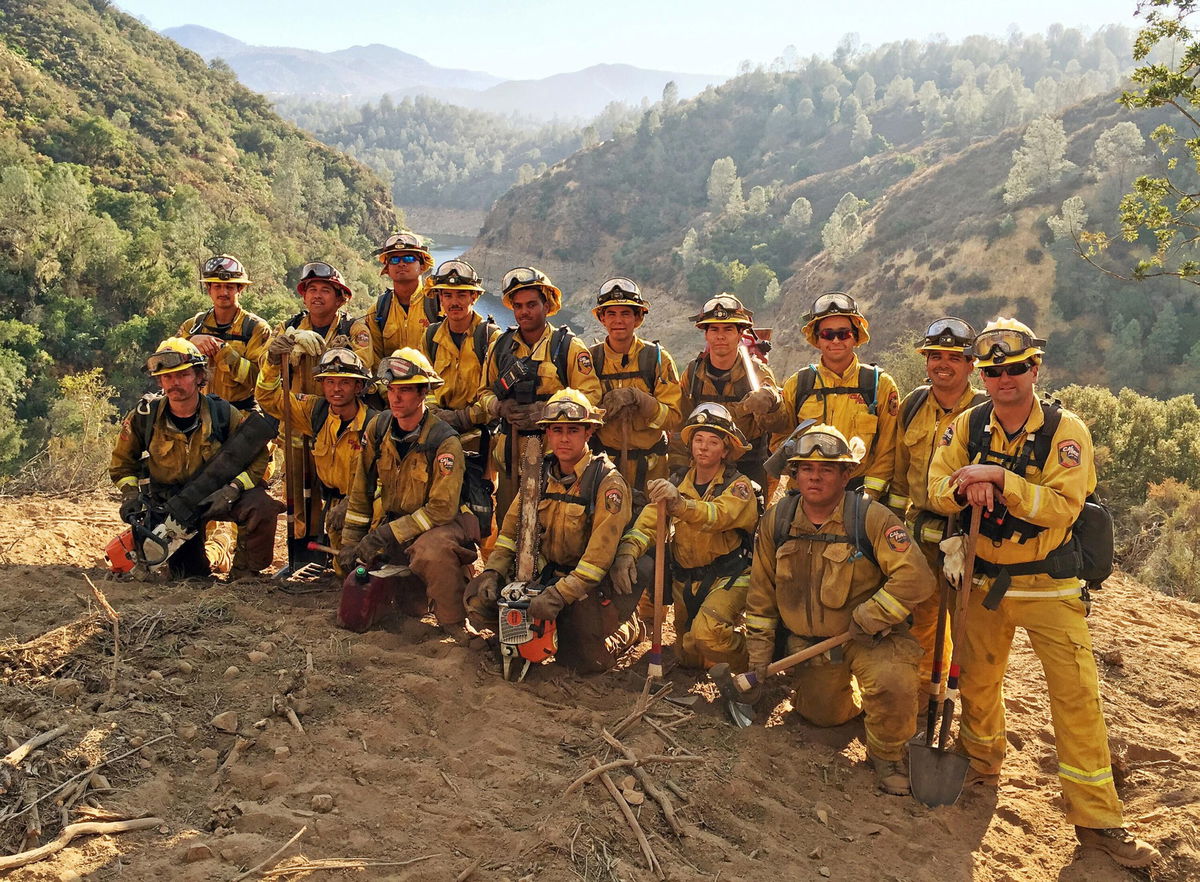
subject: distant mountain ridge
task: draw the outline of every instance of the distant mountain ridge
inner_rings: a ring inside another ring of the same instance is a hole
[[[289,96],[322,99],[376,100],[386,94],[398,99],[410,95],[425,95],[466,107],[505,115],[516,114],[544,120],[595,117],[612,101],[636,106],[646,99],[657,100],[668,82],[675,81],[681,98],[689,98],[726,78],[722,76],[645,69],[625,64],[600,64],[535,80],[503,80],[488,73],[439,67],[419,57],[385,45],[375,44],[325,52],[295,48],[254,46],[198,24],[166,28],[161,33],[210,61],[217,57],[227,63],[246,87],[269,96]]]

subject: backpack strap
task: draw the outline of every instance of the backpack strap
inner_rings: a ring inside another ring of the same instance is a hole
[[[425,330],[424,342],[425,353],[432,365],[436,358],[436,354],[439,348],[434,339],[437,331],[443,322],[439,322],[431,323]]]
[[[228,439],[230,433],[231,415],[233,407],[228,401],[214,394],[205,394],[209,402],[211,420],[210,439],[222,444]]]
[[[865,365],[859,365],[858,391],[865,403],[869,400],[868,413],[872,415],[877,414],[878,406],[878,389],[881,370],[875,364]],[[865,381],[868,376],[870,377],[870,385]],[[869,399],[866,393],[869,387],[870,393]]]
[[[424,311],[427,322],[431,325],[442,320],[439,298],[432,295],[426,290],[423,300]]]
[[[298,328],[303,319],[308,315],[308,310],[303,310],[287,320],[284,325],[285,330],[290,329]]]
[[[900,412],[900,423],[903,430],[907,430],[918,412],[929,397],[931,386],[923,385],[916,388],[903,402]]]
[[[374,312],[374,320],[381,334],[383,331],[389,316],[392,305],[392,291],[388,290],[380,294],[376,300]]]
[[[817,364],[811,364],[799,371],[797,375],[796,398],[796,410],[797,418],[807,398],[813,394],[817,375]]]
[[[866,530],[866,517],[871,501],[861,492],[847,490],[843,505],[843,518],[849,530],[849,535],[822,533],[804,536],[808,540],[850,544],[864,557],[878,568],[878,561]],[[797,491],[790,491],[776,506],[773,537],[775,541],[776,550],[789,539],[790,529],[802,497]]]
[[[491,336],[491,330],[497,326],[490,314],[485,320],[480,322],[475,328],[473,334],[473,341],[476,357],[482,367],[484,363]],[[430,358],[432,362],[432,354]]]
[[[313,436],[316,437],[320,432],[328,418],[330,407],[328,401],[322,397],[316,404],[310,416],[310,422]]]
[[[541,498],[554,500],[582,506],[585,513],[585,531],[590,533],[599,484],[617,468],[606,455],[598,454],[593,457],[580,479],[580,494],[550,492],[545,489],[548,482],[548,471],[543,469]]]
[[[575,339],[575,335],[568,325],[564,325],[555,330],[549,342],[549,355],[556,368],[562,388],[569,387],[568,375],[569,367],[567,363],[571,341]]]
[[[658,367],[661,363],[661,346],[655,341],[651,343],[645,343],[638,354],[637,371],[621,370],[606,374],[605,369],[604,343],[600,342],[590,348],[593,365],[600,380],[615,380],[640,378],[652,395],[656,384]]]

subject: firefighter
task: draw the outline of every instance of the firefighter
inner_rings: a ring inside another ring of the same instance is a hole
[[[1045,673],[1058,756],[1058,773],[1068,807],[1067,816],[1082,844],[1102,850],[1123,866],[1143,867],[1160,857],[1157,849],[1123,829],[1122,805],[1116,792],[1089,630],[1072,529],[1097,481],[1090,432],[1077,416],[1052,402],[1040,403],[1034,390],[1045,349],[1027,325],[1001,316],[981,330],[973,346],[989,401],[958,416],[941,438],[929,471],[929,506],[945,516],[978,505],[984,510],[967,621],[962,633],[960,691],[963,703],[960,740],[972,762],[966,784],[996,787],[1006,748],[1002,683],[1015,630],[1023,627]],[[946,575],[962,580],[962,542],[944,542]]]
[[[461,510],[461,496],[465,465],[462,446],[456,432],[425,407],[426,394],[442,382],[423,354],[412,348],[402,348],[380,362],[376,374],[387,390],[389,410],[375,416],[364,428],[361,457],[351,485],[337,562],[348,575],[342,593],[358,591],[353,572],[360,561],[370,569],[381,561],[409,567],[412,576],[390,577],[390,584],[401,612],[418,617],[431,609],[440,627],[462,644],[470,640],[462,624],[465,618],[463,564],[475,559],[478,528],[475,516]],[[365,630],[372,622],[345,623],[356,630]]]
[[[290,410],[290,419],[299,436],[312,440],[312,452],[320,504],[325,505],[324,527],[331,547],[340,548],[341,533],[354,474],[361,459],[362,435],[366,424],[376,413],[361,401],[369,376],[360,358],[348,348],[331,348],[323,354],[314,369],[314,381],[323,389],[320,397],[293,391],[289,402],[285,402],[279,376],[280,366],[269,359],[264,362],[257,383],[256,396],[263,410],[282,421],[285,407]]]
[[[165,340],[145,362],[144,370],[157,379],[162,394],[146,395],[124,419],[110,462],[109,475],[123,496],[120,517],[127,522],[144,506],[143,492],[157,505],[177,494],[223,448],[246,415],[219,396],[204,393],[207,380],[207,359],[193,342],[176,336]],[[255,576],[272,563],[276,523],[283,506],[267,494],[262,481],[268,458],[266,445],[245,452],[246,468],[228,483],[206,497],[201,529],[170,557],[170,571],[174,577],[205,576],[211,572],[205,553],[205,523],[209,521],[232,521],[239,527],[231,577]],[[141,480],[149,481],[142,490],[138,487]]]
[[[643,592],[651,592],[655,560],[645,553],[656,544],[657,502],[665,499],[673,531],[669,546],[677,656],[684,667],[704,669],[726,661],[735,673],[747,668],[745,637],[740,627],[748,590],[753,536],[760,515],[757,491],[733,464],[750,449],[726,408],[716,403],[700,404],[689,416],[680,436],[690,452],[691,468],[668,479],[651,479],[648,490],[651,501],[622,540],[610,575],[617,590],[628,592],[634,580]]]
[[[647,480],[668,476],[667,451],[668,433],[676,431],[682,423],[680,380],[673,358],[660,344],[643,339],[635,333],[645,320],[649,307],[637,284],[626,278],[612,278],[601,284],[593,314],[607,331],[605,339],[591,347],[591,360],[603,390],[601,405],[605,412],[605,423],[597,432],[600,444],[617,465],[638,502],[643,502]]]
[[[322,260],[303,264],[296,290],[304,305],[304,309],[284,322],[275,330],[268,347],[269,353],[275,356],[275,363],[279,364],[282,358],[299,348],[301,354],[293,359],[291,387],[293,392],[318,397],[322,394],[322,382],[318,377],[317,362],[323,352],[337,342],[341,347],[349,346],[355,320],[344,308],[354,296],[336,268]]]
[[[561,292],[544,273],[534,267],[518,267],[505,274],[502,281],[502,303],[513,311],[516,325],[498,336],[488,352],[478,401],[490,419],[501,419],[499,433],[493,445],[493,456],[498,475],[496,494],[496,513],[502,518],[515,496],[518,483],[516,441],[519,436],[539,433],[538,422],[542,406],[555,392],[568,387],[578,390],[594,405],[598,405],[602,394],[589,351],[567,326],[555,327],[547,321],[561,308]]]
[[[813,417],[819,423],[835,426],[844,436],[861,438],[868,449],[866,455],[851,475],[851,488],[862,487],[874,500],[882,499],[893,474],[895,454],[895,426],[899,405],[897,385],[886,372],[873,365],[862,365],[854,350],[870,341],[869,324],[851,296],[838,292],[830,292],[817,297],[801,331],[807,340],[820,354],[819,362],[803,367],[783,384],[783,406],[769,418],[769,427],[778,434],[772,441],[777,444],[803,420]]]
[[[254,390],[260,363],[271,335],[269,324],[262,318],[243,309],[240,304],[240,294],[252,283],[240,261],[227,254],[212,256],[202,264],[201,282],[212,303],[211,308],[198,313],[179,327],[178,336],[191,341],[206,359],[209,366],[208,394],[218,395],[242,411],[254,408]]]
[[[556,392],[547,403],[538,424],[546,429],[549,452],[545,459],[538,516],[541,533],[538,551],[545,564],[537,580],[547,587],[532,599],[528,611],[531,618],[557,620],[558,661],[585,674],[610,670],[624,652],[638,641],[641,629],[636,611],[638,592],[612,585],[607,576],[622,534],[632,513],[629,488],[608,456],[591,452],[588,442],[605,415],[579,390],[569,388]],[[466,597],[472,623],[477,630],[496,629],[498,591],[514,575],[520,506],[512,505],[504,519],[500,535],[482,573],[470,584]]]
[[[764,418],[780,407],[780,394],[776,380],[769,367],[746,349],[742,342],[742,332],[753,328],[753,316],[733,294],[723,293],[705,303],[701,312],[689,318],[704,333],[706,349],[685,367],[681,380],[681,412],[690,413],[701,403],[712,402],[724,405],[733,416],[738,427],[752,448],[739,463],[740,471],[763,488],[767,485],[763,465],[768,453]],[[673,446],[673,465],[681,468],[687,465],[689,455],[680,443]]]
[[[848,442],[837,428],[818,424],[802,434],[788,463],[793,490],[765,513],[755,544],[745,615],[749,664],[762,682],[770,661],[849,630],[855,638],[843,646],[792,668],[796,693],[792,703],[803,717],[817,726],[839,726],[864,711],[867,752],[872,761],[879,790],[896,796],[909,793],[905,745],[916,729],[918,674],[921,649],[904,624],[910,612],[933,591],[934,579],[926,561],[897,517],[887,507],[848,487],[866,449],[857,437]]]
[[[971,386],[970,380],[975,364],[971,348],[976,334],[970,323],[954,317],[942,317],[929,324],[917,351],[924,356],[929,383],[915,389],[901,401],[896,428],[897,433],[895,466],[886,503],[905,523],[936,575],[940,568],[939,544],[945,537],[946,519],[929,509],[927,489],[928,471],[936,443],[959,413],[987,399],[985,395]],[[934,646],[937,633],[938,597],[936,593],[913,610],[912,633],[925,652],[921,665],[921,682],[927,689],[930,684]],[[952,646],[948,623],[944,629],[945,659],[950,657]],[[948,666],[943,664],[942,680],[948,672]]]
[[[378,295],[371,310],[356,321],[352,335],[353,347],[371,371],[384,356],[401,348],[410,347],[420,351],[423,345],[425,329],[438,318],[437,302],[430,296],[427,280],[422,277],[433,267],[433,259],[426,244],[409,230],[392,234],[373,254],[381,261],[381,274],[389,279],[391,287]]]

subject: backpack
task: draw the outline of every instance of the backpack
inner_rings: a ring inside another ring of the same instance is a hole
[[[568,359],[571,342],[577,337],[568,325],[564,325],[554,330],[548,344],[549,359],[555,366],[560,383],[564,389],[569,387],[568,374],[569,370]],[[494,345],[497,376],[503,377],[516,359],[513,350],[512,340],[518,331],[518,327],[510,327],[497,338]]]
[[[868,413],[873,415],[877,414],[879,377],[882,372],[876,365],[860,365],[858,373],[858,385],[851,387],[842,386],[834,387],[816,387],[816,380],[818,376],[817,364],[810,364],[807,368],[798,372],[796,391],[796,411],[797,417],[808,397],[815,395],[824,398],[830,395],[858,393],[867,405]]]
[[[742,396],[736,395],[716,395],[702,399],[700,391],[700,365],[704,357],[703,352],[699,359],[685,370],[691,369],[691,377],[689,383],[689,396],[691,401],[698,403],[702,401],[718,403],[724,405],[740,401]],[[733,386],[731,378],[729,387],[732,392]]]
[[[661,347],[656,340],[652,342],[644,344],[638,355],[637,370],[621,370],[605,374],[604,342],[600,342],[590,348],[593,365],[600,380],[617,380],[641,378],[648,391],[653,394],[656,386],[657,372],[662,360]]]
[[[1042,561],[1004,566],[1010,575],[1049,573],[1060,578],[1075,576],[1084,581],[1089,588],[1096,589],[1113,573],[1115,555],[1114,526],[1111,512],[1096,493],[1092,492],[1086,497],[1083,508],[1071,528],[1071,538]],[[991,420],[994,405],[989,401],[970,410],[968,421],[968,461],[972,463],[990,456],[995,464],[1023,477],[1030,466],[1043,470],[1053,447],[1053,439],[1061,420],[1062,406],[1057,400],[1043,400],[1041,404],[1044,417],[1043,426],[1028,439],[1015,457],[996,453],[990,450]],[[1011,518],[1023,541],[1045,530],[1016,518]],[[1041,569],[1030,569],[1034,565],[1043,565]]]
[[[488,316],[486,320],[480,322],[473,330],[473,346],[477,359],[482,366],[485,362],[486,353],[490,340],[490,331],[497,326],[492,317]],[[425,337],[425,352],[431,364],[435,362],[438,345],[434,339],[437,331],[445,320],[440,320],[431,324],[426,328]]]
[[[929,397],[931,390],[931,386],[927,384],[918,387],[901,403],[900,418],[901,430],[905,431],[910,426],[916,415]],[[984,392],[976,392],[968,408],[983,404],[989,400]]]
[[[248,312],[243,311],[243,317],[239,334],[230,333],[231,329],[223,331],[216,329],[208,334],[227,342],[239,342],[246,344],[252,339],[254,328],[254,317]],[[203,330],[208,317],[214,312],[211,308],[199,315],[188,333],[189,337],[200,334]]]
[[[543,469],[540,497],[582,506],[584,508],[585,520],[584,532],[590,535],[599,485],[607,476],[618,469],[605,454],[596,454],[588,465],[580,479],[580,495],[547,491],[548,473]]]
[[[335,336],[342,335],[349,337],[355,319],[352,317],[343,313],[338,313]],[[303,310],[287,320],[284,325],[285,330],[290,329],[298,328],[305,317],[309,315],[309,310]]]
[[[137,415],[142,443],[141,458],[147,461],[149,445],[153,432],[158,403],[164,400],[163,393],[147,393],[139,401],[135,409]],[[210,428],[209,439],[222,444],[228,439],[230,432],[232,405],[224,399],[214,394],[202,394],[209,401],[210,417]]]
[[[802,536],[807,540],[836,544],[849,544],[857,550],[857,556],[865,557],[873,565],[878,567],[878,561],[874,550],[867,536],[866,519],[871,500],[860,491],[846,490],[843,511],[853,509],[853,515],[847,521],[852,535],[822,533]],[[776,505],[773,538],[777,550],[787,539],[801,499],[800,492],[792,490]]]
[[[377,298],[374,310],[374,320],[382,337],[391,309],[394,298],[392,290],[385,290]],[[423,298],[425,316],[428,324],[432,324],[440,320],[440,307],[435,298],[426,294]]]

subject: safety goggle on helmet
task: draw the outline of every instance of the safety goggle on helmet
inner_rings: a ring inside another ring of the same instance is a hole
[[[975,358],[997,365],[1013,363],[1044,354],[1042,347],[1047,342],[1022,330],[1011,328],[989,328],[981,332],[976,338],[970,352]]]
[[[144,372],[152,376],[158,376],[197,367],[205,367],[208,359],[187,339],[175,337],[164,341],[156,352],[147,358],[142,368]]]
[[[839,430],[832,426],[822,424],[813,427],[799,437],[794,443],[793,453],[788,460],[789,465],[804,462],[845,462],[855,464],[860,463],[866,451],[864,442],[857,437],[847,440]]]
[[[484,289],[480,278],[472,266],[459,258],[442,262],[430,276],[431,290],[468,290],[482,293]]]
[[[427,384],[432,388],[440,387],[444,382],[421,353],[414,349],[406,347],[395,352],[390,356],[381,359],[376,369],[376,377],[387,386]]]
[[[328,350],[321,356],[314,370],[314,379],[322,379],[334,377],[348,377],[366,380],[371,378],[361,358],[351,350],[342,348],[333,348]]]
[[[600,287],[596,305],[592,311],[598,320],[606,307],[627,306],[640,311],[643,315],[649,311],[649,303],[642,297],[639,286],[630,279],[623,277],[617,277],[605,281]]]
[[[847,316],[852,326],[858,330],[856,337],[859,344],[864,344],[870,341],[869,324],[853,297],[843,292],[828,292],[816,298],[811,309],[804,317],[803,335],[813,347],[817,346],[819,324],[825,319],[838,315]]]
[[[730,461],[735,461],[751,449],[744,436],[725,407],[715,402],[707,402],[699,405],[693,409],[680,433],[683,444],[690,450],[692,439],[698,431],[710,431],[724,437]]]
[[[202,264],[201,283],[218,282],[233,282],[243,285],[248,285],[252,284],[244,267],[237,259],[229,255],[222,254],[211,257]]]
[[[553,394],[544,406],[541,418],[538,421],[538,425],[545,426],[553,424],[588,424],[599,425],[603,423],[604,411],[591,403],[582,392],[568,387]]]
[[[746,308],[736,296],[726,293],[722,293],[706,301],[702,308],[701,312],[688,318],[699,328],[712,324],[730,324],[743,327],[753,327],[753,313]]]
[[[345,283],[339,271],[331,265],[322,261],[314,261],[304,264],[301,269],[299,281],[296,287],[297,293],[302,295],[308,283],[314,281],[324,281],[329,283],[345,297],[352,297],[352,291]]]
[[[515,292],[524,288],[537,288],[543,292],[547,303],[547,317],[557,313],[561,307],[562,297],[561,291],[544,272],[534,267],[522,266],[511,269],[505,273],[501,280],[502,301],[507,308],[513,309],[512,297]]]
[[[924,334],[924,341],[916,347],[918,352],[943,351],[962,354],[970,358],[974,357],[971,348],[975,341],[976,334],[972,326],[964,320],[954,317],[944,317],[936,320],[930,324]]]

